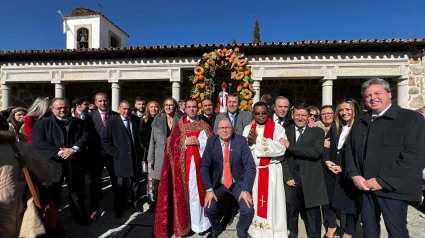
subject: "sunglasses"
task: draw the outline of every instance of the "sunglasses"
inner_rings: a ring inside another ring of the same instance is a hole
[[[312,117],[317,118],[320,116],[316,114],[310,114],[310,117],[314,116]]]
[[[258,116],[259,115],[267,115],[267,112],[263,112],[265,111],[261,112],[254,112],[254,115]]]
[[[350,97],[345,97],[347,98],[343,98],[339,100],[338,104],[342,103],[343,102],[347,102],[347,103],[355,101],[354,100],[354,99]]]

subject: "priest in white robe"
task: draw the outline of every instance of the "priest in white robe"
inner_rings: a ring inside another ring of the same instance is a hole
[[[268,118],[267,104],[258,101],[254,106],[253,111],[255,122],[245,128],[243,134],[247,138],[256,166],[257,171],[252,194],[255,212],[251,225],[248,232],[253,238],[287,237],[286,204],[283,180],[282,164],[286,148],[280,144],[279,140],[283,138],[286,139],[285,129],[277,123]]]

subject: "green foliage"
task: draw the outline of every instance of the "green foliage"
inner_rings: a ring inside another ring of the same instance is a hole
[[[260,34],[260,30],[259,23],[258,19],[256,19],[254,28],[253,37],[252,43],[254,44],[261,43]]]

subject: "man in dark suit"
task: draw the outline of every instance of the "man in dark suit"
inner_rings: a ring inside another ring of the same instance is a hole
[[[291,113],[289,100],[285,97],[283,96],[279,96],[275,99],[274,110],[269,111],[269,117],[274,121],[281,125],[285,128],[293,124],[294,123],[292,117]]]
[[[205,99],[201,102],[203,114],[200,117],[200,118],[209,124],[211,128],[213,128],[215,122],[216,116],[213,111],[213,104],[211,99]]]
[[[207,238],[217,238],[222,232],[218,210],[218,200],[222,198],[226,193],[232,194],[234,198],[238,200],[240,209],[240,219],[237,225],[237,233],[238,237],[247,237],[247,231],[254,215],[254,211],[251,194],[256,172],[255,164],[252,155],[245,138],[239,135],[233,134],[231,122],[229,119],[225,118],[218,123],[218,134],[208,139],[206,147],[202,157],[200,172],[207,192],[205,199],[205,211],[209,219],[212,226],[212,231]]]
[[[32,135],[33,145],[43,157],[49,161],[54,169],[54,180],[49,184],[41,188],[46,190],[48,195],[55,203],[59,208],[59,201],[63,182],[65,177],[69,193],[69,202],[70,210],[75,221],[83,225],[88,225],[91,223],[85,211],[84,184],[84,171],[85,161],[84,150],[86,149],[89,137],[89,133],[83,120],[71,117],[69,103],[63,98],[54,98],[51,103],[51,108],[53,115],[35,123]]]
[[[294,123],[286,128],[287,140],[283,139],[282,144],[287,148],[283,168],[283,175],[285,183],[285,192],[287,204],[287,217],[288,229],[290,232],[289,237],[298,237],[298,219],[300,210],[305,208],[306,216],[306,224],[308,237],[315,238],[319,238],[321,231],[321,217],[320,206],[328,203],[328,198],[323,175],[322,166],[320,158],[324,147],[324,134],[322,129],[317,127],[312,128],[308,126],[308,112],[306,104],[301,104],[294,107],[293,112],[293,117]]]
[[[239,94],[237,93],[233,93],[228,95],[227,107],[228,111],[227,113],[221,113],[217,115],[215,121],[213,129],[214,133],[217,133],[218,123],[218,122],[224,118],[227,118],[231,120],[231,125],[232,123],[234,133],[238,135],[242,135],[245,128],[248,125],[252,122],[254,118],[253,119],[252,113],[245,111],[239,110],[239,104],[240,106],[239,98]]]
[[[409,237],[407,227],[407,216],[408,202],[419,202],[421,198],[422,172],[425,165],[425,146],[425,123],[421,115],[413,111],[403,109],[396,105],[391,104],[391,89],[389,83],[382,79],[374,78],[365,82],[362,86],[362,93],[365,104],[370,111],[356,118],[351,131],[351,135],[346,144],[345,153],[346,174],[358,189],[365,192],[361,195],[361,215],[364,237],[380,237],[380,215],[382,214],[389,237]]]
[[[96,219],[100,214],[99,205],[102,195],[101,189],[102,181],[102,174],[105,166],[107,169],[111,182],[114,199],[114,208],[115,204],[117,182],[113,163],[114,159],[106,151],[102,146],[101,141],[101,137],[109,119],[115,116],[119,116],[119,114],[109,109],[110,102],[107,95],[104,93],[97,93],[94,98],[97,109],[92,111],[85,116],[86,123],[92,128],[92,137],[89,143],[90,163],[90,201],[91,211],[90,215],[91,219]]]
[[[114,170],[117,177],[117,187],[116,210],[115,217],[118,218],[122,216],[125,211],[127,202],[126,195],[126,188],[130,186],[132,188],[131,203],[136,211],[141,211],[142,208],[138,201],[140,194],[140,181],[142,154],[142,147],[140,146],[139,139],[138,130],[140,122],[140,118],[131,114],[131,109],[130,105],[126,100],[121,101],[118,109],[119,115],[110,118],[106,127],[102,134],[102,146],[114,159]]]

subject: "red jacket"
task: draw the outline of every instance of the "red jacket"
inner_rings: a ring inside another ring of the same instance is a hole
[[[32,143],[32,141],[31,136],[33,131],[34,123],[37,121],[35,117],[33,116],[26,116],[24,120],[24,130],[27,137],[27,142],[30,146]]]

